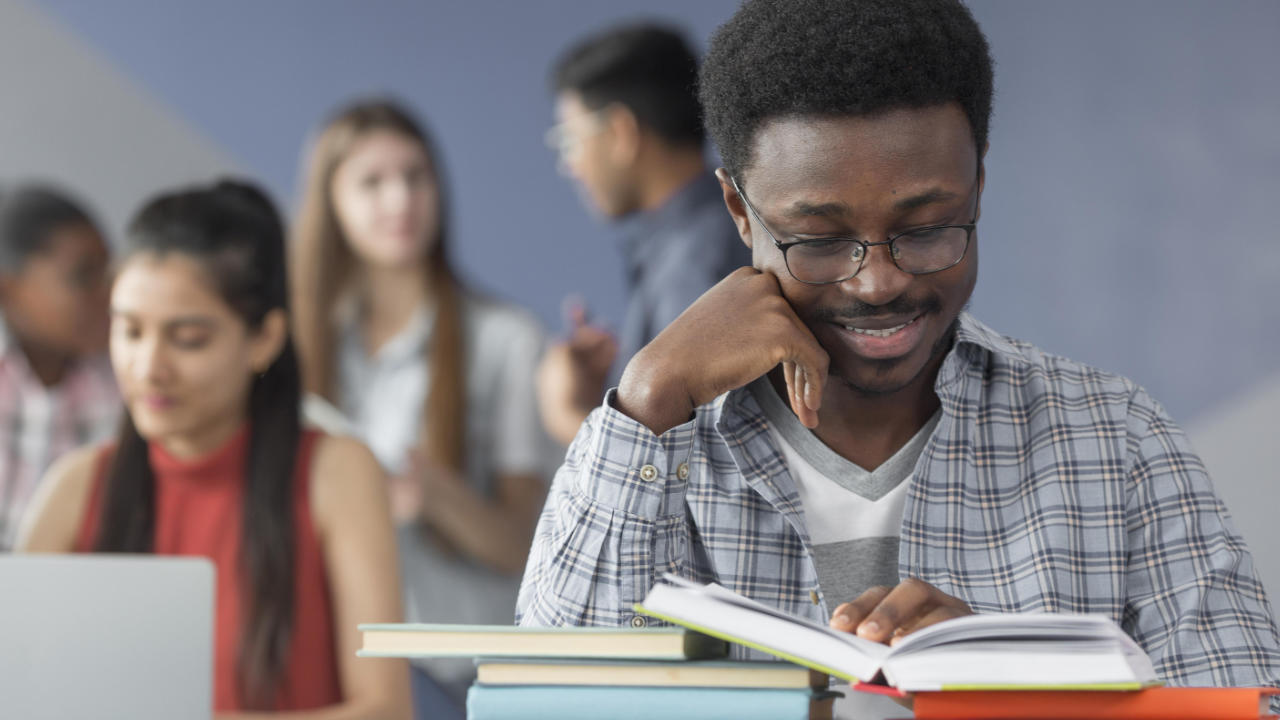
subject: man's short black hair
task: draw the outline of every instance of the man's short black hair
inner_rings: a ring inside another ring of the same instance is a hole
[[[747,0],[735,15],[714,33],[701,71],[700,96],[707,124],[728,171],[737,178],[751,165],[754,136],[766,121],[780,117],[869,115],[894,109],[923,107],[957,101],[968,117],[979,154],[986,145],[993,93],[993,64],[985,37],[967,8],[957,0]]]
[[[24,185],[0,192],[0,273],[20,273],[30,257],[46,250],[51,232],[66,226],[83,224],[97,227],[89,212],[66,192],[51,187],[36,185]]]
[[[615,102],[627,107],[641,124],[672,145],[701,147],[705,140],[696,91],[698,60],[681,33],[671,28],[653,24],[640,24],[614,28],[586,38],[568,50],[555,65],[552,81],[554,92],[578,92],[587,108],[596,110]]]

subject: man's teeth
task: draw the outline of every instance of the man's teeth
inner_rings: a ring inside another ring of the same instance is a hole
[[[911,322],[909,321],[894,327],[879,330],[873,329],[864,329],[851,326],[844,326],[846,330],[865,335],[876,337],[887,337],[906,327]]]

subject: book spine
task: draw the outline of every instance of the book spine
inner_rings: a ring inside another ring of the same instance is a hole
[[[1077,718],[1095,720],[1255,720],[1266,712],[1265,703],[1272,691],[1258,688],[1152,688],[1140,691],[1105,692],[1083,691],[982,691],[920,692],[914,694],[914,711],[916,720],[960,720],[972,718],[991,720],[1071,720]]]
[[[467,694],[467,720],[598,720],[606,717],[612,720],[772,720],[809,720],[826,705],[829,714],[829,704],[820,699],[815,709],[813,692],[797,690],[730,690],[703,688],[618,688],[545,686],[487,686],[473,685]]]

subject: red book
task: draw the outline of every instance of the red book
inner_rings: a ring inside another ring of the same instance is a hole
[[[915,720],[1076,720],[1254,720],[1269,716],[1268,699],[1280,691],[1272,688],[1206,688],[1159,687],[1136,691],[950,691],[914,693]]]

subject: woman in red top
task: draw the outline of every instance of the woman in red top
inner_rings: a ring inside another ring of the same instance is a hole
[[[218,718],[249,717],[240,711],[291,711],[289,718],[406,718],[409,714],[408,671],[402,661],[357,659],[358,622],[397,622],[402,614],[393,531],[379,465],[360,443],[303,430],[299,417],[300,383],[297,362],[289,335],[283,231],[271,202],[249,185],[227,183],[163,196],[148,203],[131,225],[111,294],[111,360],[128,409],[115,446],[80,450],[54,465],[23,531],[20,548],[30,551],[146,552],[210,556],[217,569],[214,700]]]

